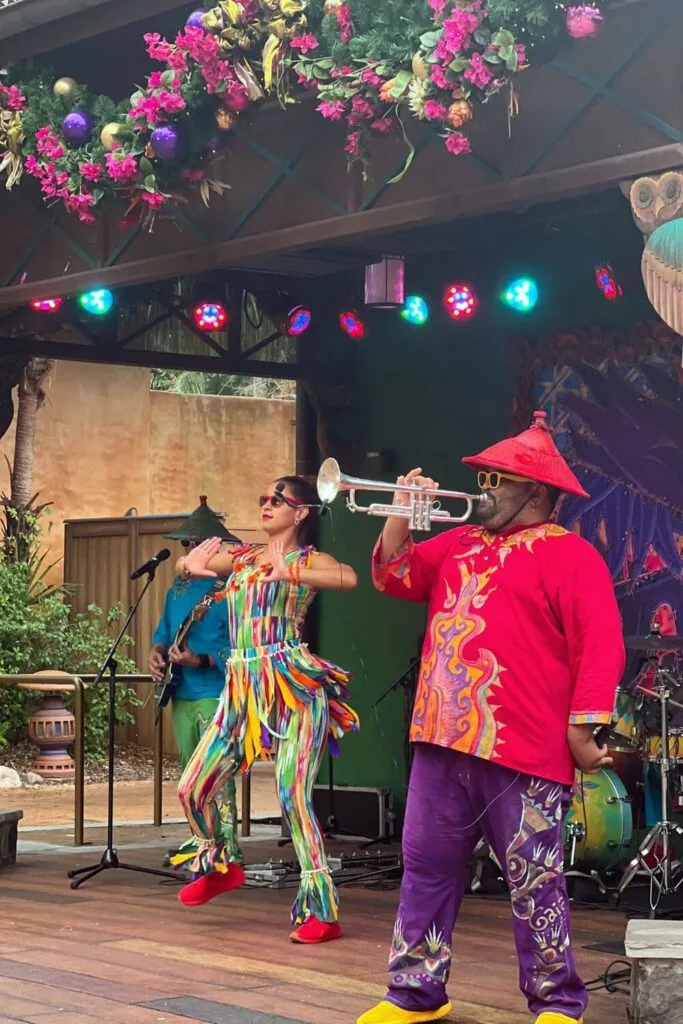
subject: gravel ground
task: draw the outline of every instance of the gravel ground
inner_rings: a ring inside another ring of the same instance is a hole
[[[132,744],[116,745],[116,778],[120,781],[146,781],[153,779],[153,752]],[[31,770],[33,758],[36,751],[35,745],[27,741],[0,752],[0,764],[13,768],[22,775]],[[85,762],[85,778],[86,784],[107,782],[107,764],[105,759],[100,762]],[[180,774],[179,764],[176,757],[165,757],[163,764],[163,781],[178,781]],[[62,785],[61,780],[45,780],[44,785]]]

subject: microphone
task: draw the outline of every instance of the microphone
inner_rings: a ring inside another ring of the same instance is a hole
[[[135,580],[146,573],[153,573],[159,564],[167,560],[170,556],[170,549],[164,548],[142,565],[135,570],[130,576],[131,581]]]

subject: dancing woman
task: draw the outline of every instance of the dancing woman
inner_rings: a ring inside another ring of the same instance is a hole
[[[221,552],[219,539],[207,540],[177,562],[179,571],[188,577],[228,576],[227,591],[230,648],[225,687],[214,719],[201,740],[179,783],[179,797],[192,831],[201,840],[198,852],[173,858],[176,865],[188,865],[195,879],[183,888],[178,897],[187,906],[197,906],[244,883],[244,872],[234,860],[223,836],[215,798],[230,777],[248,772],[255,759],[268,760],[277,739],[276,782],[281,811],[288,824],[301,870],[301,883],[292,911],[292,942],[317,943],[339,938],[338,899],[326,861],[323,840],[312,806],[312,791],[327,741],[333,745],[346,731],[359,729],[357,714],[345,703],[349,673],[313,655],[300,635],[307,610],[319,589],[353,590],[358,582],[354,570],[311,547],[319,501],[314,487],[302,478],[286,476],[279,479],[260,499],[262,528],[270,540],[267,546],[256,545]]]

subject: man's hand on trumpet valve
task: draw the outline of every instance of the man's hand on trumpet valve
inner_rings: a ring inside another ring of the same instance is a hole
[[[416,486],[429,491],[439,490],[439,483],[431,478],[422,475],[422,467],[411,469],[405,476],[399,476],[397,479],[397,485],[402,486]],[[400,506],[409,506],[411,497],[407,492],[397,491],[394,493],[393,504]]]

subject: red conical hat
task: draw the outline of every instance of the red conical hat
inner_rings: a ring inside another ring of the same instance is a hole
[[[497,443],[475,456],[463,458],[463,464],[482,469],[496,469],[556,488],[563,492],[585,498],[589,497],[555,445],[546,422],[546,413],[538,411],[534,413],[534,422],[530,428],[515,436]]]

